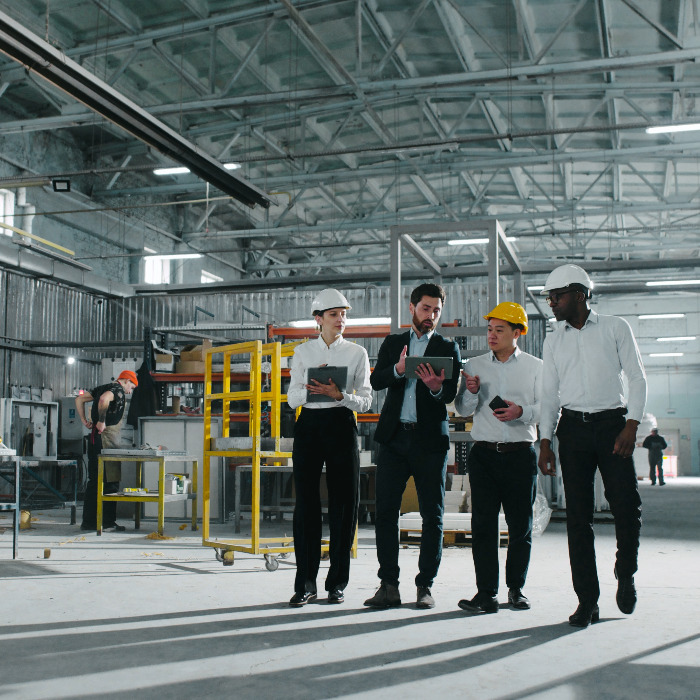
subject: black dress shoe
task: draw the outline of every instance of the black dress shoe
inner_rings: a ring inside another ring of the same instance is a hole
[[[463,610],[474,613],[496,613],[499,609],[499,605],[497,597],[478,593],[470,600],[463,599],[459,601],[458,606]]]
[[[576,627],[587,628],[591,623],[599,622],[599,608],[597,604],[585,603],[581,602],[574,613],[569,618],[569,624]]]
[[[344,593],[342,589],[336,588],[328,593],[328,603],[335,604],[339,604],[344,602]]]
[[[422,587],[418,586],[417,589],[417,598],[416,607],[419,609],[430,609],[435,607],[435,602],[431,594],[430,588],[426,587]]]
[[[627,577],[619,576],[615,566],[615,576],[618,581],[618,587],[616,596],[616,600],[619,610],[625,614],[633,614],[637,601],[637,595],[633,576]]]
[[[115,532],[122,532],[126,531],[126,527],[115,523],[113,524],[104,526],[102,531]]]
[[[295,593],[292,597],[289,602],[289,606],[294,607],[301,607],[307,604],[307,603],[315,601],[317,598],[317,594],[314,592],[307,592],[301,593]]]
[[[515,609],[522,610],[530,609],[531,606],[529,601],[522,593],[521,589],[515,588],[510,588],[508,595],[508,601],[511,606]]]
[[[401,605],[401,599],[398,587],[383,581],[373,597],[367,599],[364,603],[365,606],[376,608],[382,608],[397,607]]]

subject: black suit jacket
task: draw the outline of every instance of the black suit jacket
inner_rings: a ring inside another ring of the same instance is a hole
[[[461,366],[459,349],[455,342],[444,338],[436,332],[430,339],[425,352],[425,356],[441,356],[453,358],[453,377],[444,381],[441,394],[437,397],[433,396],[428,388],[422,381],[418,380],[416,390],[416,406],[419,437],[425,440],[426,448],[445,451],[449,449],[449,426],[446,405],[452,402],[456,396]],[[386,397],[375,433],[375,440],[380,443],[389,443],[399,426],[406,382],[406,377],[396,378],[394,372],[394,365],[398,362],[404,346],[409,346],[410,332],[387,336],[378,352],[378,360],[370,379],[374,391],[388,389]]]

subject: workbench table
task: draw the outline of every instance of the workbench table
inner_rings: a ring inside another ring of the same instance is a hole
[[[103,504],[106,501],[114,502],[141,503],[153,502],[158,504],[158,534],[164,535],[164,511],[166,503],[177,501],[192,500],[192,514],[191,527],[192,531],[197,531],[197,471],[198,465],[197,458],[189,455],[161,453],[154,454],[153,451],[144,451],[141,455],[138,450],[129,449],[122,452],[115,450],[109,450],[109,454],[101,453],[98,460],[97,509],[96,527],[97,535],[102,535]],[[143,465],[149,463],[158,464],[158,493],[148,494],[104,494],[104,465],[106,461],[119,462],[135,462],[137,466],[136,475],[136,488],[142,487],[143,481]],[[184,463],[192,463],[192,488],[191,493],[176,494],[166,494],[164,490],[165,480],[165,465],[169,463]],[[140,529],[140,508],[136,507],[135,512],[135,530]]]

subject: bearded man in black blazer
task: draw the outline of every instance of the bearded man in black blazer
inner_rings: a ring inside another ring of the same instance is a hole
[[[418,286],[411,294],[409,309],[413,324],[409,331],[388,336],[379,350],[377,363],[370,380],[374,391],[388,389],[374,438],[380,445],[377,460],[376,483],[376,544],[381,584],[375,595],[364,602],[366,606],[380,608],[399,606],[401,602],[399,590],[399,518],[402,496],[410,475],[414,478],[422,521],[422,531],[419,561],[419,572],[416,578],[418,608],[432,608],[435,604],[430,589],[437,574],[441,558],[443,537],[442,526],[447,456],[449,448],[449,427],[446,405],[452,402],[456,395],[460,370],[460,354],[456,343],[444,338],[435,331],[445,300],[445,292],[440,285],[428,283]],[[416,378],[405,377],[405,360],[407,356],[451,357],[453,362],[452,377],[446,380],[444,369],[437,375],[429,364],[419,364]]]

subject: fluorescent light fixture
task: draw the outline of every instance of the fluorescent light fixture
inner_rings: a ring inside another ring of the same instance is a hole
[[[664,319],[669,319],[682,318],[686,317],[684,313],[663,313],[661,314],[652,314],[638,315],[639,320]]]
[[[489,238],[474,238],[472,239],[454,239],[447,241],[448,245],[454,245],[452,246],[463,245],[476,245],[485,244],[489,242]],[[515,237],[507,237],[508,242],[516,242],[518,239]]]
[[[700,123],[688,123],[684,124],[679,124],[656,126],[646,128],[646,133],[650,134],[669,133],[673,133],[700,130]]]
[[[696,340],[696,336],[677,336],[675,337],[662,337],[656,338],[657,342],[666,342],[687,341],[691,341]]]
[[[53,179],[52,182],[53,191],[58,192],[71,192],[71,181],[68,179]]]
[[[68,356],[66,359],[66,363],[69,365],[71,365],[75,363],[75,357],[72,356]]]
[[[161,176],[184,174],[191,172],[188,168],[184,167],[170,167],[168,168],[158,168],[153,170],[153,174]]]
[[[157,252],[157,251],[148,247],[144,246],[143,251],[150,254],[156,254]]]
[[[651,353],[650,352],[649,357],[680,357],[684,356],[684,353],[680,352],[670,352],[668,353]]]
[[[645,286],[677,286],[696,285],[700,285],[700,280],[695,279],[693,280],[673,280],[651,281],[647,282]]]
[[[231,163],[224,163],[223,166],[226,170],[234,170],[242,168],[240,163],[233,162],[229,162]]]
[[[194,259],[203,257],[198,253],[175,253],[177,254],[172,254],[152,255],[144,256],[144,260],[168,260],[189,259]]]
[[[544,285],[537,285],[535,286],[528,286],[527,289],[531,291],[540,291],[544,290]]]
[[[367,317],[365,318],[358,318],[348,319],[345,327],[367,325],[390,325],[391,321],[390,317]],[[315,320],[301,320],[289,322],[288,326],[295,328],[315,328],[317,325]]]

